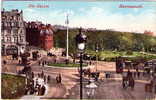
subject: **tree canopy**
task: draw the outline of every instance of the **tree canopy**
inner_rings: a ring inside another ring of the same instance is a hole
[[[148,35],[136,33],[124,32],[115,31],[107,30],[87,30],[87,31],[83,33],[86,34],[88,38],[87,41],[87,50],[95,50],[95,45],[98,44],[101,51],[105,50],[118,51],[139,51],[152,52],[156,52],[156,37],[153,37]],[[54,43],[55,47],[67,48],[66,47],[66,30],[57,30],[54,34]],[[73,52],[76,51],[75,37],[78,33],[78,29],[69,29],[69,52]]]

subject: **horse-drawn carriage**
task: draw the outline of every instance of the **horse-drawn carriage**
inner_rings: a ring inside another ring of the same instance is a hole
[[[83,69],[82,72],[83,75],[86,76],[90,77],[91,78],[95,78],[96,82],[98,80],[100,73],[101,72],[91,72],[90,68],[86,68],[88,69]],[[79,73],[81,72],[79,71],[78,69]]]

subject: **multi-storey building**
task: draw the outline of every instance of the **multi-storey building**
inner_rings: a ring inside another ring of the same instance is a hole
[[[40,33],[40,44],[41,48],[42,48],[46,50],[50,50],[53,46],[53,32],[50,25],[45,25],[47,26],[42,27]]]
[[[29,45],[38,47],[42,48],[46,50],[50,50],[53,46],[53,30],[51,25],[50,24],[46,25],[45,25],[40,22],[30,22],[26,23],[26,41],[29,42]]]
[[[26,45],[26,32],[24,23],[23,18],[23,12],[21,11],[16,10],[18,9],[10,11],[5,11],[4,8],[1,12],[2,23],[1,26],[2,24],[1,30],[2,28],[1,33],[2,31],[1,35],[2,45],[2,50],[1,50],[3,55],[11,55],[15,54],[19,55],[20,53],[24,52]]]
[[[144,34],[152,36],[154,36],[154,32],[149,31],[145,30],[144,33]]]
[[[42,25],[42,23],[31,22],[27,22],[26,25],[26,40],[29,44],[30,46],[34,46],[39,47],[40,43],[40,28]]]

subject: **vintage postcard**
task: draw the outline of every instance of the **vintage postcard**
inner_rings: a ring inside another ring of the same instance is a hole
[[[64,99],[91,99],[112,100],[156,100],[156,1],[148,0],[98,0],[94,1],[90,0],[45,0],[3,0],[1,3],[1,99],[35,100]]]

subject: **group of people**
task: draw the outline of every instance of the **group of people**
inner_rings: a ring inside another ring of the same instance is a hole
[[[134,89],[135,83],[134,76],[133,78],[132,73],[129,69],[128,72],[124,73],[123,72],[123,76],[122,85],[125,90],[126,88],[131,87],[132,91]]]
[[[49,83],[51,79],[50,75],[45,75],[43,71],[40,73],[38,73],[38,78],[42,78],[44,81],[44,83]]]
[[[39,61],[39,65],[44,67],[48,62],[46,61]]]
[[[25,88],[25,94],[30,94],[30,95],[34,94],[39,95],[44,95],[46,90],[46,88],[44,84],[40,84],[38,81],[38,77],[36,80],[29,80],[30,82]],[[40,80],[41,80],[41,79],[40,78]]]
[[[150,80],[150,83],[145,84],[145,91],[148,92],[152,92],[156,93],[156,73],[155,76],[154,74]]]
[[[48,74],[48,76],[44,74],[43,70],[40,74],[39,72],[35,78],[35,76],[33,72],[31,73],[31,77],[27,78],[27,81],[25,89],[25,91],[26,89],[25,94],[33,94],[40,95],[44,95],[46,90],[46,86],[45,85],[50,82],[51,78]]]

